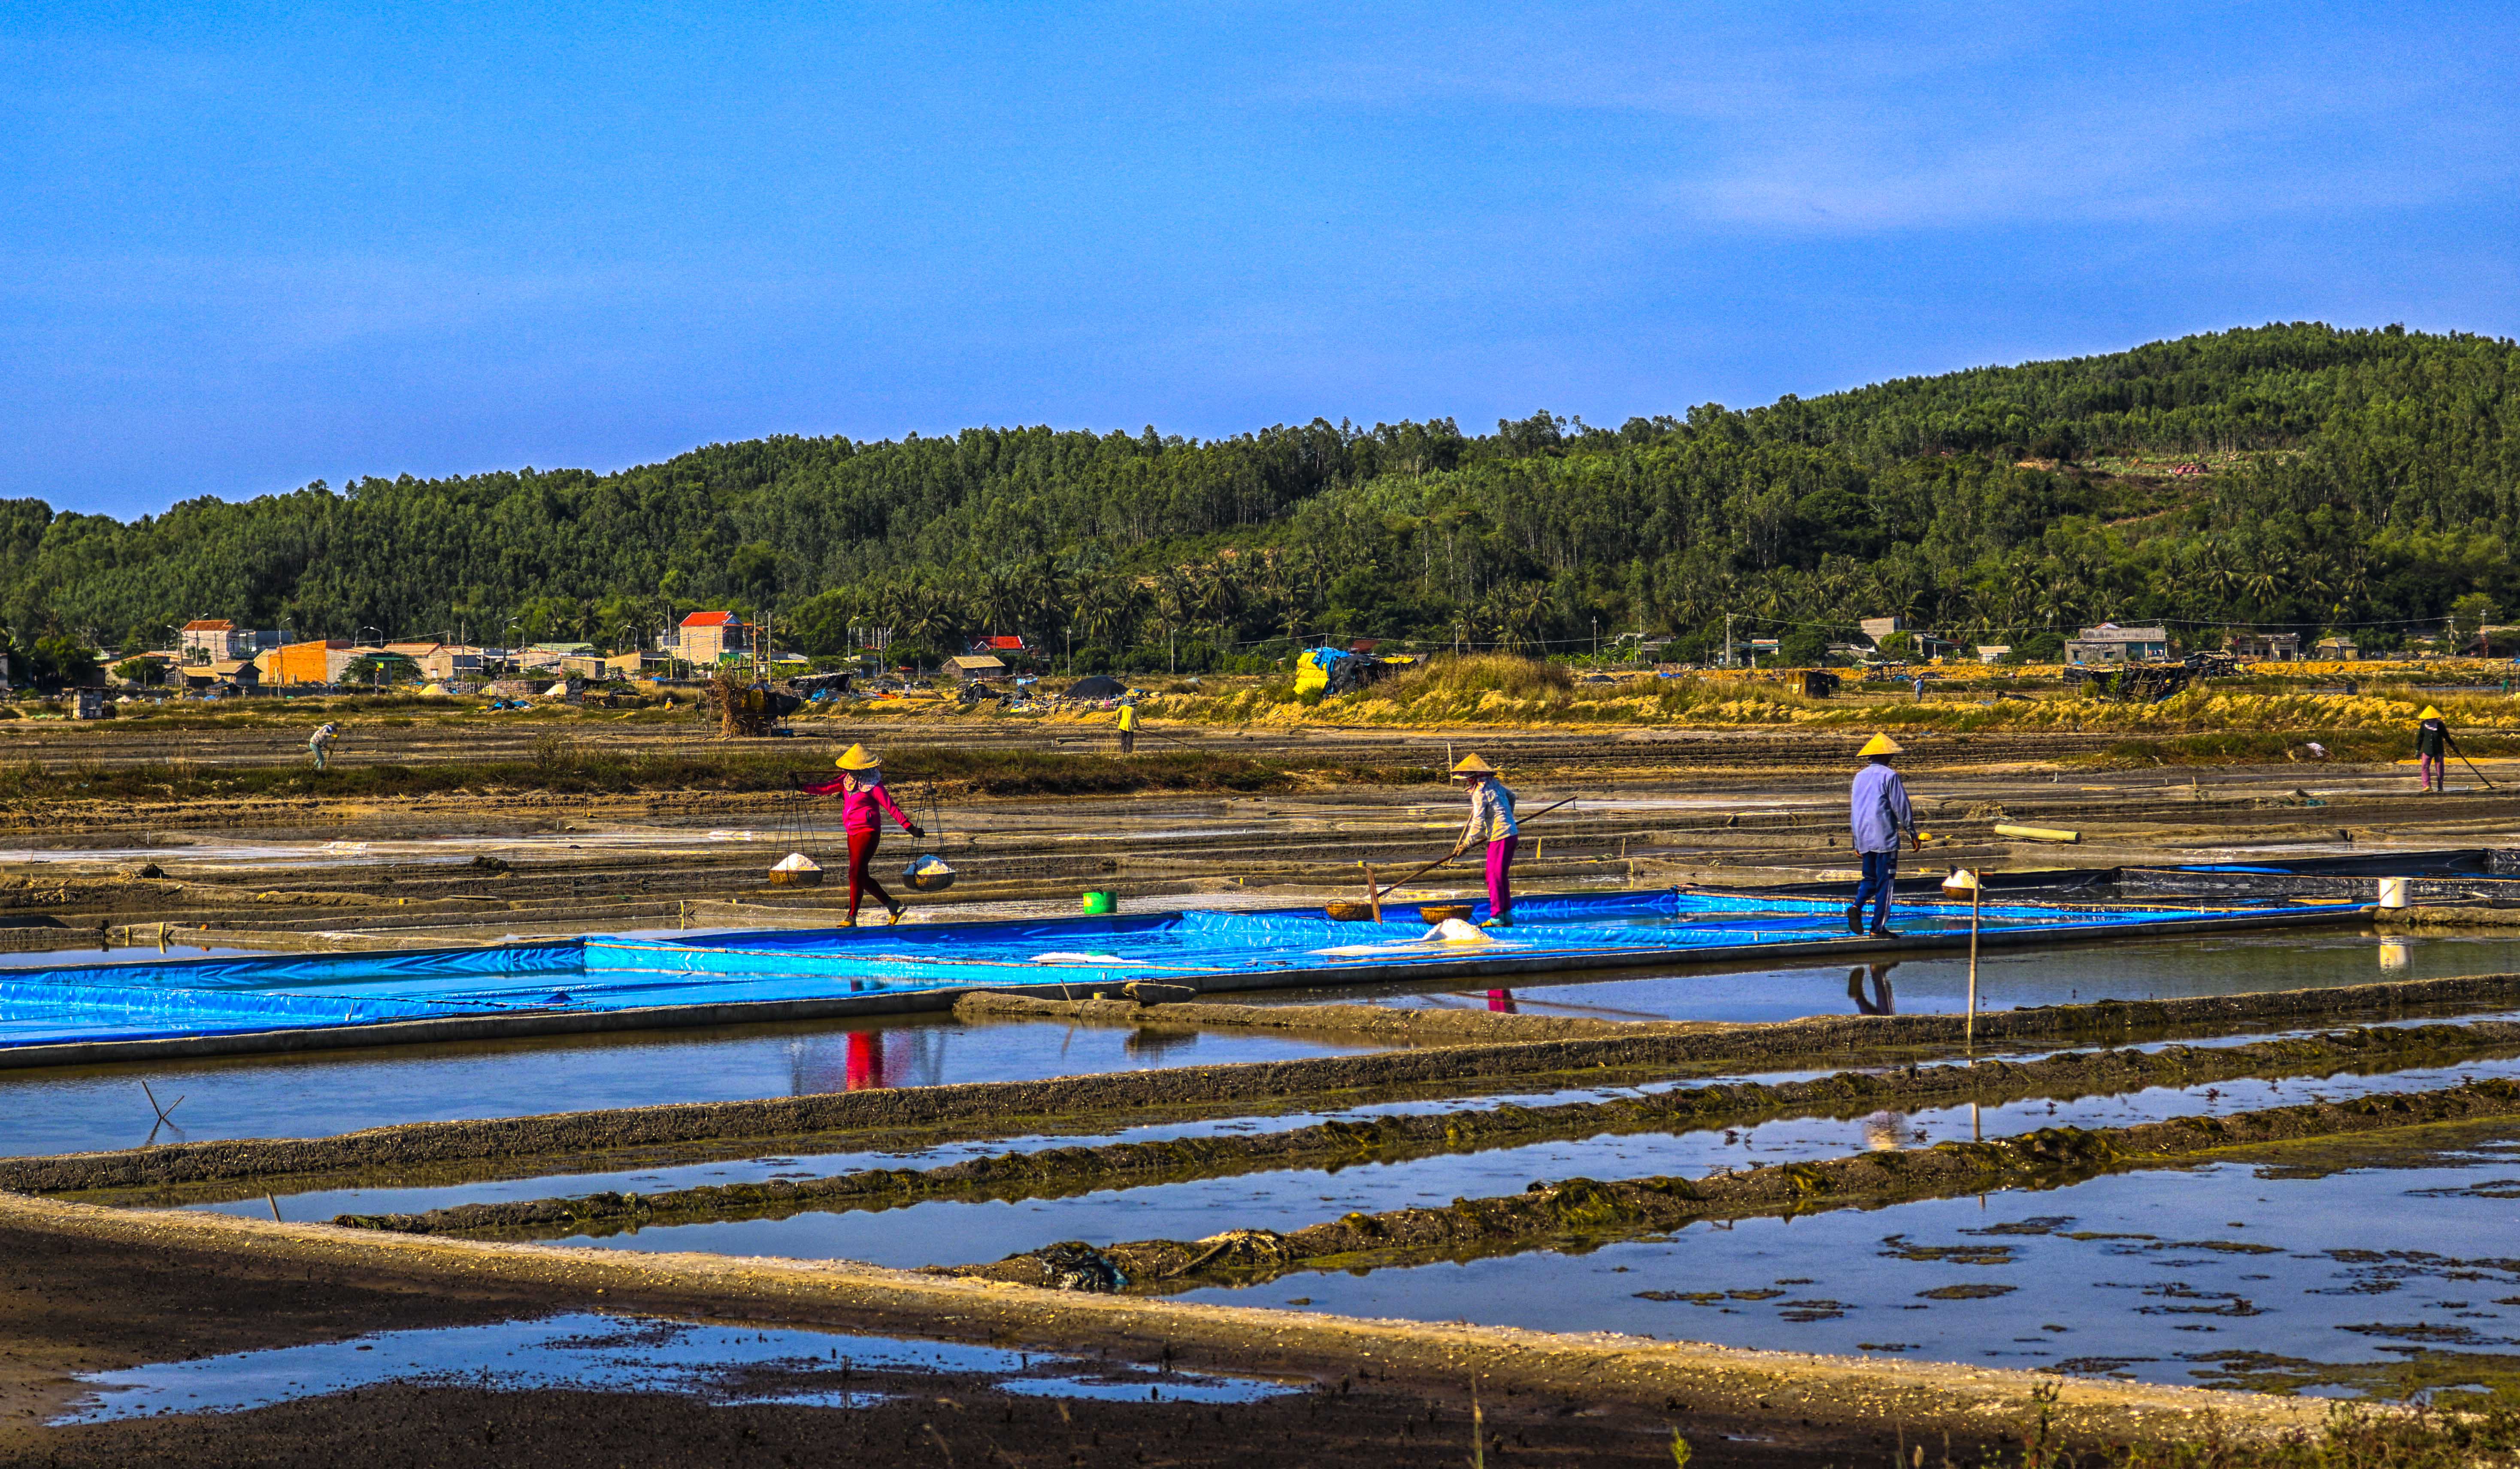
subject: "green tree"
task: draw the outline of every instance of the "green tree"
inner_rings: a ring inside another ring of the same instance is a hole
[[[1784,665],[1798,667],[1821,667],[1826,660],[1828,641],[1823,632],[1811,628],[1796,628],[1779,639],[1778,658]]]

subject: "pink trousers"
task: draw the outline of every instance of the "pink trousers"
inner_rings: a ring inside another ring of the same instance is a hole
[[[1518,842],[1518,835],[1508,835],[1487,843],[1485,872],[1492,917],[1510,919],[1512,899],[1509,884],[1509,870]]]
[[[2425,755],[2419,757],[2419,771],[2423,790],[2429,790],[2445,787],[2445,758],[2440,756]]]

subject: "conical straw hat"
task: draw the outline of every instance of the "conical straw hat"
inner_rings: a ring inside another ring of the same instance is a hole
[[[1452,773],[1455,777],[1469,775],[1491,775],[1496,773],[1495,769],[1476,754],[1472,753],[1462,758],[1453,769]]]
[[[2429,720],[2438,719],[2442,717],[2436,707],[2427,705],[2418,716],[2419,720]]]
[[[880,759],[860,744],[854,743],[835,760],[836,768],[847,771],[875,769],[880,766]]]
[[[1885,734],[1877,733],[1858,751],[1860,756],[1868,757],[1879,755],[1894,755],[1904,753],[1904,748]]]

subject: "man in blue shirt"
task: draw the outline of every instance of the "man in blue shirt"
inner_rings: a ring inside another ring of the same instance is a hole
[[[1855,846],[1862,865],[1862,878],[1846,916],[1851,933],[1868,932],[1864,917],[1868,902],[1874,910],[1868,932],[1875,937],[1896,937],[1887,925],[1896,872],[1899,839],[1904,832],[1913,848],[1921,849],[1921,841],[1904,783],[1889,762],[1904,749],[1884,734],[1877,734],[1858,752],[1868,760],[1854,779],[1851,795],[1851,823]]]

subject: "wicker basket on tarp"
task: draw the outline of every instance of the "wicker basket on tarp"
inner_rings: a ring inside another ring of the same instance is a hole
[[[1344,900],[1329,902],[1325,908],[1329,918],[1339,921],[1373,921],[1377,915],[1373,906],[1362,901]]]
[[[1474,912],[1474,906],[1466,904],[1435,905],[1420,905],[1418,912],[1421,919],[1430,924],[1438,924],[1449,919],[1468,920]]]

